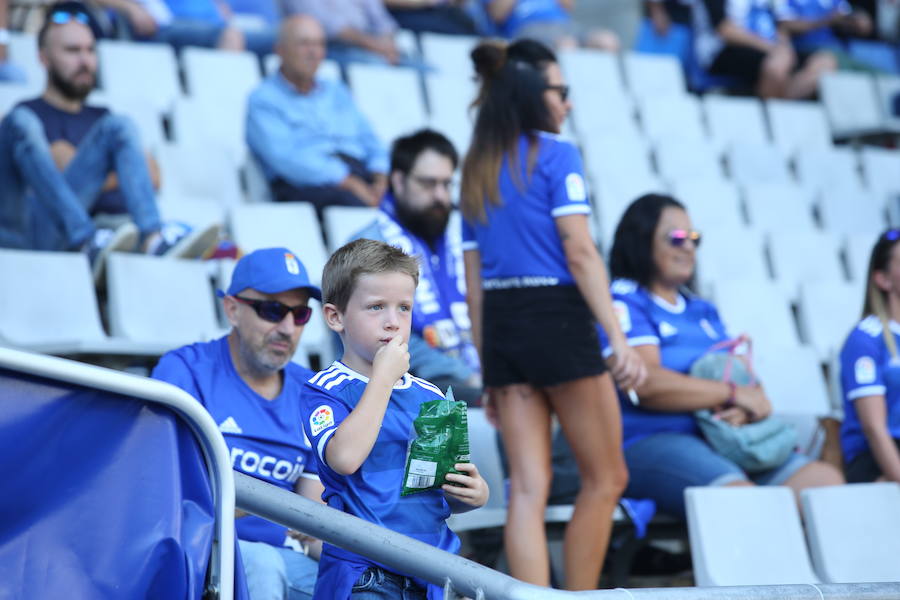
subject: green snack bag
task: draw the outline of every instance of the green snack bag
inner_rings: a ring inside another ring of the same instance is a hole
[[[413,422],[418,437],[410,441],[401,496],[407,495],[432,489],[438,489],[446,482],[445,477],[447,473],[460,473],[454,467],[455,463],[470,462],[470,455],[467,422],[467,408],[465,402],[453,400],[452,388],[447,390],[446,398],[427,402],[421,405],[419,415]]]

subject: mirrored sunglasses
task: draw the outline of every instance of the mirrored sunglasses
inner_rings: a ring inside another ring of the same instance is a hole
[[[675,229],[667,233],[669,244],[675,247],[683,247],[688,239],[692,241],[695,248],[699,247],[702,237],[698,231],[693,230]]]

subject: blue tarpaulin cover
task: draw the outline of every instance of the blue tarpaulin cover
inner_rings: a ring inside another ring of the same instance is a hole
[[[202,597],[214,530],[214,504],[203,453],[187,424],[166,408],[129,398],[0,369],[0,540],[0,598],[159,599],[198,599]],[[243,577],[237,575],[236,597],[246,597]]]

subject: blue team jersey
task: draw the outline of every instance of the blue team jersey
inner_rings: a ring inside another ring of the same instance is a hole
[[[418,415],[421,403],[444,397],[439,389],[426,381],[407,374],[395,385],[374,447],[362,466],[353,475],[343,476],[331,470],[325,460],[327,446],[336,430],[357,404],[369,380],[340,362],[335,362],[328,368],[312,377],[305,386],[301,401],[303,405],[303,426],[312,444],[325,490],[323,497],[329,506],[450,552],[457,552],[461,543],[445,522],[451,511],[442,491],[431,490],[404,497],[400,497],[408,445],[414,436],[413,421]],[[347,598],[355,582],[368,566],[379,565],[366,557],[324,543],[314,597],[320,599]],[[427,586],[429,599],[442,597],[441,588],[419,581]]]
[[[498,23],[498,27],[503,36],[514,38],[521,27],[534,23],[553,22],[568,22],[571,18],[558,0],[515,0],[514,6],[505,21]],[[491,4],[493,0],[482,0],[486,7]]]
[[[659,347],[661,366],[682,373],[688,373],[692,364],[715,344],[729,338],[715,307],[711,303],[689,294],[681,294],[674,306],[630,280],[618,279],[611,284],[613,308],[630,346],[655,345]],[[678,432],[700,435],[692,412],[666,412],[644,409],[633,405],[625,394],[619,393],[622,411],[623,441],[627,445],[655,433]],[[602,329],[598,326],[604,357],[610,354],[608,339]]]
[[[285,368],[281,393],[273,401],[262,397],[249,387],[237,372],[231,360],[227,335],[217,340],[189,345],[169,352],[162,357],[152,373],[153,378],[168,382],[188,392],[204,406],[218,425],[229,449],[234,469],[292,492],[299,477],[318,478],[310,446],[303,432],[300,394],[304,383],[314,372],[294,363],[288,363]],[[286,528],[254,515],[248,515],[235,520],[238,537],[243,540],[263,542],[282,547],[286,538]]]
[[[512,176],[509,156],[504,157],[499,180],[501,205],[495,206],[485,199],[487,222],[465,219],[463,226],[463,250],[479,250],[482,263],[482,280],[484,289],[500,289],[512,287],[532,287],[548,285],[574,285],[574,279],[569,270],[555,219],[566,215],[579,214],[589,215],[591,211],[580,156],[574,145],[552,134],[537,132],[536,136],[537,152],[533,166],[528,173],[529,137],[523,134],[518,145],[517,179]]]
[[[849,463],[869,446],[855,407],[855,399],[870,396],[884,396],[887,410],[887,424],[891,437],[900,440],[900,360],[892,358],[884,340],[882,322],[875,316],[869,316],[862,320],[849,335],[840,354],[841,376],[844,412],[844,418],[841,429],[841,441],[845,462]],[[890,330],[900,347],[900,324],[890,321]]]

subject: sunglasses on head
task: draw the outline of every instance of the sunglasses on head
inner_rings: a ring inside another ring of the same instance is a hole
[[[51,14],[49,18],[50,22],[60,25],[75,21],[85,25],[89,25],[89,18],[86,13],[79,11],[74,11],[60,10]]]
[[[560,97],[563,102],[567,101],[570,91],[570,86],[566,85],[547,85],[545,89],[557,91],[559,93]]]
[[[889,241],[897,241],[900,237],[900,229],[891,229],[887,231],[882,235],[882,239]]]
[[[233,296],[236,300],[251,307],[261,319],[274,323],[280,323],[289,312],[293,315],[294,324],[298,326],[306,324],[310,319],[312,312],[312,308],[305,305],[300,305],[291,307],[280,302],[271,300],[264,300],[245,298],[238,296]]]
[[[700,233],[694,230],[675,229],[668,232],[667,237],[670,244],[675,247],[683,247],[688,239],[692,241],[695,248],[699,247],[702,237]]]

